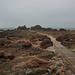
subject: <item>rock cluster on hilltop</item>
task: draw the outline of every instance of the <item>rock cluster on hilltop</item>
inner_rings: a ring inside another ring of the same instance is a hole
[[[44,28],[39,25],[34,25],[36,26],[32,26],[31,29],[32,30],[39,30],[50,31],[58,31],[56,29],[48,28]]]
[[[18,26],[18,28],[16,29],[23,30],[27,29],[26,25],[22,26]]]
[[[20,30],[24,30],[29,29],[34,30],[38,30],[51,31],[68,31],[66,29],[60,28],[59,30],[48,27],[49,28],[44,28],[40,25],[36,25],[31,27],[32,28],[27,28],[25,24],[24,26],[18,26],[18,28],[16,29]]]
[[[59,31],[66,31],[66,29],[60,28]]]
[[[39,25],[34,25],[36,26],[32,26],[31,29],[34,30],[41,29],[43,28]]]

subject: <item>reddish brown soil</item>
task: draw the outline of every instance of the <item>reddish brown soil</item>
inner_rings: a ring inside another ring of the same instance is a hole
[[[48,30],[45,31],[41,30],[37,30],[40,32],[51,35],[57,39],[57,40],[61,42],[61,44],[68,48],[75,48],[75,30],[69,31],[63,31],[65,30],[59,31],[61,30],[56,31],[52,30],[54,31]]]
[[[68,48],[75,48],[75,34],[68,34],[60,36],[56,39],[61,42],[61,44],[67,47]]]
[[[32,68],[31,69],[31,70],[34,69],[41,68],[42,72],[42,73],[46,72],[46,71],[50,64],[48,61],[50,59],[54,56],[55,56],[55,53],[49,52],[44,50],[40,48],[40,44],[43,40],[47,39],[51,40],[46,36],[40,35],[34,32],[31,32],[27,30],[14,30],[12,31],[5,31],[0,33],[1,34],[0,37],[0,75],[4,75],[2,74],[7,75],[13,73],[13,74],[18,73],[19,73],[20,69],[22,71],[28,69]],[[40,70],[39,71],[40,73]]]
[[[51,51],[46,51],[45,47],[46,48],[50,46],[54,46],[53,45],[50,38],[46,37],[48,36],[41,35],[35,32],[31,32],[28,30],[7,30],[9,31],[0,32],[0,75],[43,75],[43,74],[47,75],[46,73],[53,75],[53,74],[57,75],[55,74],[59,74],[61,75],[63,71],[65,74],[65,68],[63,66],[63,62],[60,62],[61,58],[60,60],[55,53]],[[61,63],[62,65],[60,66],[56,65],[57,63],[58,61],[60,65]],[[52,34],[54,35],[57,33],[55,32]],[[43,45],[40,44],[42,43]],[[68,75],[67,73],[66,75]],[[56,58],[53,58],[54,57]]]

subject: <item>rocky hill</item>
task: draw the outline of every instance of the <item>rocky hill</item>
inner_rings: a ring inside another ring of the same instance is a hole
[[[16,29],[21,30],[26,30],[27,29],[26,25],[22,26],[18,26],[18,28]]]

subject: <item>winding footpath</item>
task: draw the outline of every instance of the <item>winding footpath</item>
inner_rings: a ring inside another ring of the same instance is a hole
[[[55,48],[51,50],[54,50],[55,50],[56,54],[61,54],[62,56],[62,58],[65,64],[66,62],[70,68],[73,72],[74,74],[75,72],[75,54],[74,54],[67,49],[67,48],[62,45],[61,44],[60,42],[56,41],[56,40],[53,36],[42,33],[38,32],[36,32],[43,35],[47,35],[51,40],[52,41],[54,46],[52,47]],[[48,51],[52,49],[51,48],[50,46],[49,48],[47,48]]]

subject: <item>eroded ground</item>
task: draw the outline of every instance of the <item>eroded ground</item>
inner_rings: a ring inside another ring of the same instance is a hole
[[[31,32],[28,30],[10,30],[2,32],[0,34],[0,75],[70,75],[68,74],[73,75],[70,69],[67,65],[66,63],[65,65],[61,58],[61,55],[58,54],[58,55],[53,51],[51,50],[47,51],[46,48],[51,47],[53,47],[53,44],[50,38],[46,36],[42,35],[39,34],[35,32]]]
[[[69,31],[63,31],[65,30],[59,31],[60,30],[56,31],[53,31],[49,30],[51,31],[45,30],[47,31],[39,30],[39,32],[40,32],[51,35],[56,38],[57,41],[61,42],[61,44],[70,50],[70,51],[75,52],[75,30]]]

